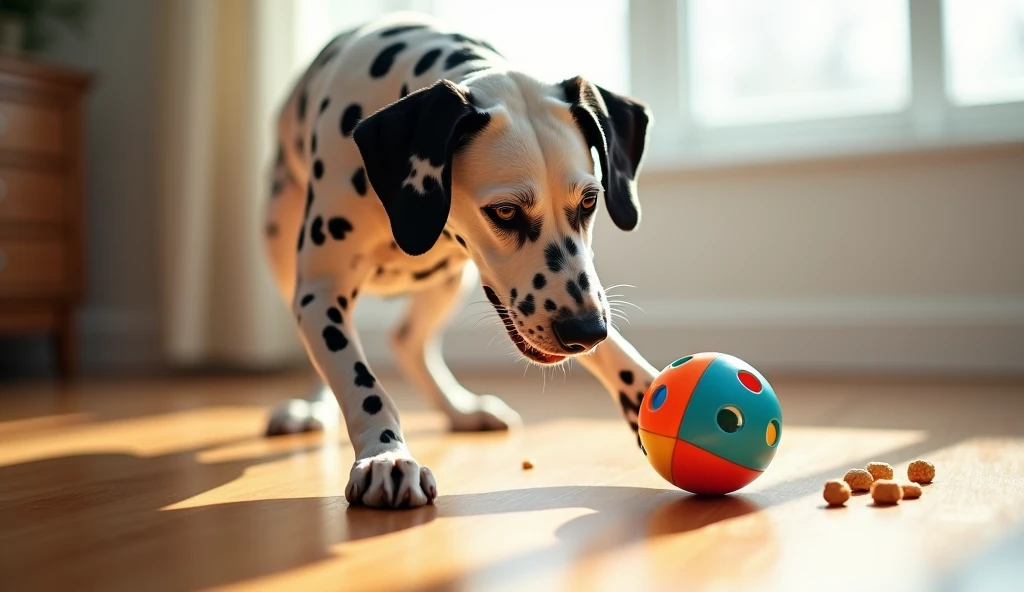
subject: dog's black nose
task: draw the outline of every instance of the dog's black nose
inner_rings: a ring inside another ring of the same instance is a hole
[[[552,322],[552,330],[563,347],[569,352],[578,353],[588,350],[606,339],[608,332],[606,323],[600,316],[592,315],[593,316],[575,317]]]

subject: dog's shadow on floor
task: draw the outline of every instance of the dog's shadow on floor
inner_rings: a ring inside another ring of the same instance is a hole
[[[151,457],[117,453],[99,453],[50,458],[0,467],[0,571],[13,589],[129,590],[143,581],[150,590],[193,590],[246,581],[344,556],[340,544],[377,537],[435,522],[492,514],[531,512],[573,508],[591,510],[562,524],[555,533],[560,543],[574,549],[575,556],[597,553],[635,540],[688,531],[756,511],[759,506],[743,495],[706,500],[671,490],[604,486],[560,486],[442,496],[435,504],[420,509],[386,512],[349,506],[342,496],[255,500],[179,508],[167,507],[233,482],[251,467],[319,448],[296,443],[260,458],[208,463],[198,462],[198,448]],[[543,557],[514,556],[515,564]]]

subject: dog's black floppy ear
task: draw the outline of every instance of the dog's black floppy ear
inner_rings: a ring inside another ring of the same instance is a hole
[[[395,241],[402,250],[411,255],[424,254],[435,244],[446,224],[451,202],[452,157],[465,142],[486,125],[490,117],[470,104],[468,93],[449,80],[442,80],[429,87],[413,93],[367,117],[355,127],[353,137],[362,157],[368,180],[386,209]]]
[[[607,207],[614,223],[620,228],[628,231],[636,228],[640,220],[640,207],[636,190],[636,178],[640,169],[645,151],[647,131],[651,120],[650,111],[646,105],[634,99],[615,94],[587,81],[581,77],[574,77],[561,83],[574,118],[588,145],[595,149],[599,157]]]

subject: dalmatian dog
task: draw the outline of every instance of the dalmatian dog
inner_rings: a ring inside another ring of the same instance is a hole
[[[322,50],[299,80],[281,109],[276,127],[279,142],[265,224],[266,249],[277,287],[294,314],[302,342],[323,384],[311,398],[287,401],[271,413],[267,435],[322,429],[343,419],[356,454],[345,495],[350,503],[379,508],[415,507],[430,503],[439,493],[433,474],[415,460],[402,429],[399,410],[365,357],[353,317],[360,295],[411,295],[409,309],[389,339],[402,374],[449,419],[453,431],[504,430],[521,423],[518,414],[496,396],[474,394],[459,384],[442,360],[439,335],[467,292],[480,285],[522,357],[538,365],[556,365],[574,357],[601,381],[635,433],[637,410],[657,371],[610,325],[610,302],[595,271],[591,246],[593,223],[602,202],[617,228],[631,232],[641,220],[635,181],[643,159],[650,114],[645,105],[579,77],[545,82],[513,68],[491,44],[456,32],[437,19],[414,13],[395,13],[339,35]]]

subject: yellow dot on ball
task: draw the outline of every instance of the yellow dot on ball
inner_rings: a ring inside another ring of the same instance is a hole
[[[774,446],[777,438],[777,429],[774,420],[768,423],[766,431],[766,442],[768,446]]]

